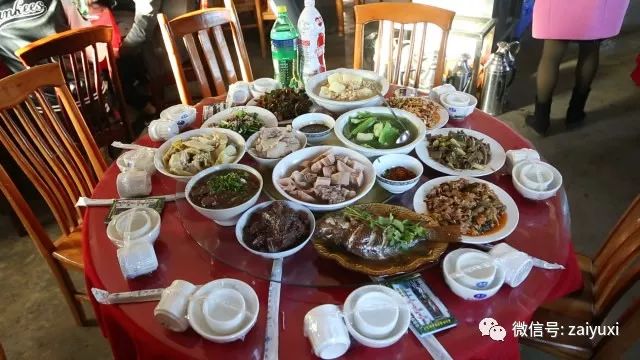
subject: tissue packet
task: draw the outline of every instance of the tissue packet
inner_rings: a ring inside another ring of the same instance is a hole
[[[454,316],[450,314],[448,309],[442,302],[431,290],[422,278],[420,274],[414,274],[409,276],[396,279],[384,284],[396,291],[408,301],[411,313],[411,327],[421,336],[433,334],[456,326],[457,322]]]
[[[109,223],[113,217],[129,209],[137,207],[150,208],[156,210],[160,215],[164,207],[165,199],[161,198],[157,198],[149,197],[151,198],[137,199],[116,199],[113,203],[105,220],[105,224]]]

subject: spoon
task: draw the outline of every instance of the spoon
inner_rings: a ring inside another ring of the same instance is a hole
[[[404,124],[398,117],[384,96],[379,91],[378,93],[378,97],[379,95],[382,99],[385,105],[390,111],[392,115],[396,121],[404,130],[398,137],[396,141],[396,144],[401,144],[405,143],[409,139],[411,135],[410,133]]]

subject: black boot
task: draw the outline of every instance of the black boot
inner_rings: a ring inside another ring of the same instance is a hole
[[[542,136],[545,136],[549,128],[550,124],[550,116],[551,102],[541,103],[536,100],[534,116],[528,116],[525,120],[526,124]]]
[[[566,127],[573,127],[578,126],[582,124],[586,116],[584,110],[589,93],[590,89],[585,92],[581,92],[574,88],[567,112],[566,117]]]

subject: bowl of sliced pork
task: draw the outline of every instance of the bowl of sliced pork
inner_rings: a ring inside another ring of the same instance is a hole
[[[281,159],[295,151],[305,148],[307,141],[305,134],[297,130],[294,130],[290,125],[285,127],[265,127],[261,129],[248,138],[246,144],[246,150],[249,154],[260,166],[268,168],[273,168]]]
[[[341,209],[354,203],[366,195],[374,186],[376,178],[375,171],[369,159],[353,150],[336,146],[316,146],[296,151],[288,155],[278,162],[272,173],[272,180],[277,191],[286,199],[305,206],[313,211],[332,211]]]

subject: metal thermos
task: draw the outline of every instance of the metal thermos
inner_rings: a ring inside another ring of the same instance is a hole
[[[452,85],[459,91],[470,93],[471,91],[471,83],[473,71],[472,70],[468,63],[470,56],[467,54],[462,54],[456,65],[452,71],[447,79],[447,83]]]
[[[507,99],[507,92],[508,88],[512,83],[515,77],[515,73],[514,54],[511,52],[517,52],[519,48],[519,43],[515,42],[509,43],[500,41],[497,45],[498,49],[489,58],[484,67],[484,78],[482,95],[480,105],[480,109],[492,115],[497,115],[502,113]]]

